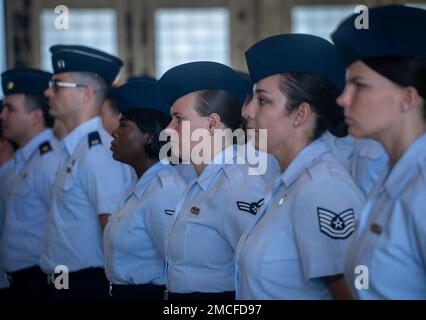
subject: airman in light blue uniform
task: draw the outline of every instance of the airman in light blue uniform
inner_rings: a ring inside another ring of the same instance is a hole
[[[5,202],[5,211],[4,228],[0,238],[0,260],[3,268],[7,273],[11,286],[11,296],[15,298],[42,298],[46,296],[47,286],[46,279],[38,264],[42,249],[46,228],[53,181],[59,162],[60,152],[59,143],[54,136],[52,131],[53,119],[48,113],[49,108],[47,99],[43,95],[51,78],[51,73],[35,69],[22,69],[18,68],[8,70],[2,74],[2,85],[5,96],[4,101],[4,109],[1,114],[4,135],[19,146],[14,156],[13,171],[4,183],[9,184],[11,189]]]
[[[112,138],[104,129],[98,116],[77,127],[61,141],[62,152],[61,163],[53,188],[53,198],[50,209],[50,218],[43,253],[40,260],[40,264],[43,270],[48,273],[53,273],[57,265],[66,265],[70,272],[92,267],[103,267],[102,232],[97,215],[103,213],[114,212],[128,187],[127,183],[131,177],[125,167],[111,158],[111,152],[109,148]]]
[[[59,45],[51,47],[54,74],[46,93],[51,107],[50,112],[64,123],[69,132],[61,142],[62,151],[60,164],[53,188],[53,199],[50,206],[49,219],[43,252],[39,264],[50,280],[53,296],[59,298],[98,299],[107,298],[109,285],[104,272],[104,259],[102,241],[102,234],[109,215],[115,211],[128,188],[132,177],[128,167],[112,159],[110,148],[112,138],[103,127],[99,115],[101,105],[107,90],[116,77],[122,64],[120,59],[95,49],[81,46]],[[60,265],[66,266],[69,279],[69,289],[62,289],[54,286],[55,268]]]
[[[345,264],[345,276],[354,296],[360,299],[426,299],[425,268],[426,247],[425,240],[426,225],[423,208],[426,197],[426,185],[425,181],[426,173],[426,134],[424,134],[414,142],[388,174],[386,179],[382,178],[371,193],[365,209],[361,213],[358,227],[347,253]],[[368,277],[361,281],[362,277],[366,275],[368,271]],[[368,281],[368,288],[362,285],[366,285]]]
[[[236,145],[225,145],[207,161],[199,163],[183,151],[178,152],[172,147],[173,154],[194,164],[198,177],[190,183],[177,205],[166,243],[166,283],[170,299],[192,299],[196,300],[211,299],[234,299],[234,254],[238,240],[246,228],[252,223],[263,204],[264,182],[259,175],[249,175],[249,165],[238,155]],[[213,62],[194,62],[175,67],[165,73],[159,82],[163,94],[172,106],[172,120],[167,129],[181,133],[181,124],[188,120],[192,129],[203,129],[210,133],[209,140],[213,138],[219,128],[235,130],[241,126],[240,112],[246,95],[246,87],[240,76],[229,67]]]
[[[367,203],[361,214],[345,259],[345,277],[354,297],[361,299],[426,299],[426,220],[424,214],[424,201],[426,197],[426,125],[424,117],[426,93],[425,80],[426,46],[425,41],[419,41],[418,35],[426,33],[426,10],[398,5],[391,5],[374,8],[369,10],[370,21],[374,21],[369,30],[361,31],[354,28],[355,15],[350,16],[342,22],[332,36],[338,52],[347,69],[347,78],[345,90],[338,99],[338,103],[344,108],[349,130],[354,137],[375,139],[383,146],[389,159],[389,166],[370,192]]]
[[[155,80],[139,79],[135,79],[118,88],[111,91],[120,113],[120,126],[113,131],[112,149],[114,158],[133,167],[139,178],[121,204],[119,209],[111,216],[104,233],[105,271],[111,285],[110,295],[114,299],[142,299],[163,300],[165,287],[165,245],[168,227],[175,211],[176,205],[186,186],[184,181],[173,166],[159,162],[159,153],[164,143],[159,143],[159,136],[170,120],[170,106],[163,98]],[[143,139],[147,135],[151,135],[153,142],[148,142]]]
[[[281,173],[269,188],[264,210],[258,215],[256,221],[242,236],[236,252],[236,277],[237,299],[325,299],[344,297],[343,260],[348,240],[354,230],[354,222],[363,204],[364,198],[347,171],[332,154],[328,136],[324,133],[330,123],[337,107],[335,99],[343,83],[343,69],[332,44],[315,36],[299,34],[289,34],[269,37],[253,45],[246,53],[247,62],[252,79],[256,82],[253,98],[243,112],[248,127],[255,129],[268,129],[267,149],[277,158],[280,165]],[[304,89],[306,97],[296,101],[290,88],[298,87],[298,96]],[[304,51],[308,46],[310,51],[307,56]],[[343,289],[333,291],[336,285]],[[307,77],[316,77],[307,81]],[[281,90],[286,87],[286,94]],[[322,87],[321,91],[313,88]],[[323,130],[317,131],[320,126]]]
[[[332,155],[325,140],[321,138],[308,146],[293,160],[291,165],[275,181],[270,194],[266,199],[267,210],[257,217],[256,223],[243,235],[236,254],[237,274],[237,299],[331,299],[330,292],[321,277],[332,274],[339,274],[343,272],[343,258],[348,239],[354,229],[355,215],[362,209],[363,197],[346,171]]]
[[[6,272],[13,272],[38,265],[44,241],[50,203],[52,196],[52,187],[60,157],[60,148],[59,143],[54,136],[52,129],[45,129],[15,153],[15,171],[12,191],[8,198],[4,231],[0,241],[0,253]]]

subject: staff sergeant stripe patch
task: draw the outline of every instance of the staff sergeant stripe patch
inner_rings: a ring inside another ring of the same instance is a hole
[[[353,232],[355,228],[355,216],[353,208],[348,209],[340,213],[336,213],[332,211],[323,208],[317,207],[317,211],[319,223],[320,231],[330,237],[334,239],[345,239],[349,237]]]

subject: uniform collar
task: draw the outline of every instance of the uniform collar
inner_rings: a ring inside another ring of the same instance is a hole
[[[67,151],[69,155],[73,154],[83,138],[87,136],[91,132],[99,130],[102,126],[100,117],[96,117],[82,123],[78,126],[66,136],[64,138],[61,143],[61,144]]]
[[[11,158],[1,165],[0,166],[0,174],[2,174],[2,173],[7,171],[11,168],[13,167],[14,163],[14,159],[13,157]]]
[[[204,169],[201,174],[196,180],[196,182],[200,187],[204,191],[206,191],[213,180],[213,178],[219,171],[223,170],[227,175],[229,179],[230,177],[229,167],[228,169],[226,164],[236,163],[236,159],[238,155],[236,145],[231,145],[226,148],[216,155],[211,161]]]
[[[31,139],[28,143],[19,149],[16,153],[16,157],[17,159],[22,158],[26,161],[30,158],[39,147],[40,145],[41,144],[47,140],[51,140],[53,136],[53,130],[49,128],[44,130]]]
[[[310,166],[312,162],[319,158],[322,155],[330,151],[325,141],[325,137],[322,136],[302,149],[292,161],[286,170],[276,179],[282,181],[286,187],[288,187],[295,182],[300,175]]]
[[[386,152],[381,144],[377,141],[373,140],[369,140],[368,143],[362,143],[363,139],[358,139],[359,142],[360,140],[362,146],[359,151],[359,156],[369,158],[373,160],[376,160],[382,157],[386,154]]]
[[[134,195],[140,200],[151,182],[160,170],[161,171],[166,169],[170,166],[160,162],[159,161],[153,165],[140,177],[135,186],[133,192]]]
[[[384,188],[391,198],[395,198],[405,187],[408,182],[413,178],[412,174],[408,174],[415,168],[416,168],[418,163],[425,158],[426,152],[426,133],[424,133],[413,142],[394,166],[389,173],[388,177],[384,183]]]

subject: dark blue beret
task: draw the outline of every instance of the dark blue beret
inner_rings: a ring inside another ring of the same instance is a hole
[[[286,34],[269,37],[256,43],[245,52],[246,59],[252,81],[255,83],[264,78],[275,74],[284,73],[304,73],[316,75],[324,78],[330,81],[339,90],[343,89],[345,72],[344,67],[338,56],[333,44],[322,38],[316,36],[304,34]]]
[[[170,106],[161,93],[156,80],[152,80],[143,78],[140,79],[134,78],[133,79],[120,87],[111,89],[111,93],[117,105],[117,110],[121,113],[134,109],[149,109],[163,112],[170,116]]]
[[[354,14],[343,21],[332,34],[332,40],[334,41],[337,51],[343,62],[347,66],[358,60],[375,57],[389,57],[396,56],[401,57],[426,58],[426,42],[423,37],[426,33],[426,10],[398,5],[391,5],[373,8],[369,10],[369,29],[357,29],[355,26],[355,21],[359,14]]]
[[[34,69],[11,69],[6,71],[1,75],[3,92],[5,96],[12,94],[22,93],[29,94],[44,95],[44,91],[48,88],[48,84],[52,77],[51,73],[40,70]]]
[[[128,82],[135,80],[145,79],[150,80],[156,80],[156,78],[149,74],[142,74],[142,75],[135,77],[130,77],[127,79],[127,83]]]
[[[242,107],[247,93],[247,89],[245,81],[236,71],[229,67],[220,63],[205,61],[200,61],[183,64],[172,68],[165,73],[159,80],[159,85],[164,97],[172,105],[178,99],[185,95],[196,91],[213,89],[218,90],[223,90],[234,96]]]
[[[115,80],[123,64],[123,63],[119,58],[98,50],[84,46],[70,45],[55,45],[50,48],[52,55],[52,63],[55,74],[67,72],[91,72],[97,74],[107,81],[108,84],[112,84]]]

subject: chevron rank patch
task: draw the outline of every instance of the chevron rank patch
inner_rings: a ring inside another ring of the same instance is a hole
[[[175,212],[175,210],[165,210],[165,213],[168,215],[172,216]]]
[[[260,201],[250,203],[241,201],[237,201],[237,205],[239,210],[251,213],[251,214],[256,215],[262,206],[264,202],[264,200],[263,198],[259,200]]]
[[[320,231],[330,237],[334,239],[345,239],[349,237],[353,232],[355,228],[355,215],[353,209],[348,209],[339,213],[334,212],[323,208],[317,207],[317,211],[319,222]]]

